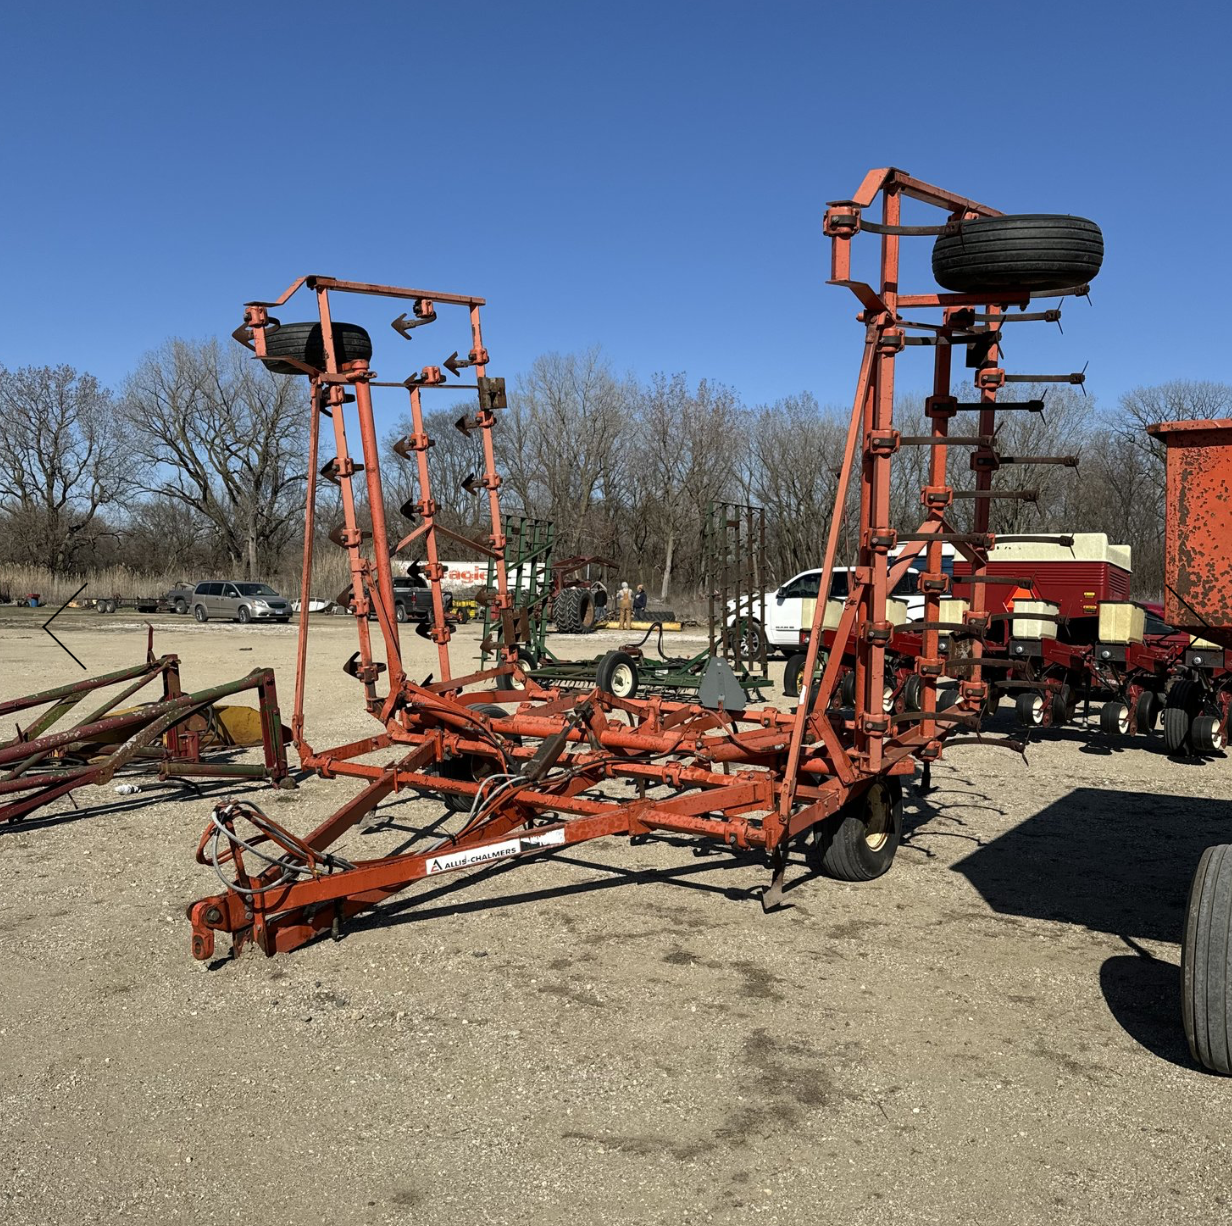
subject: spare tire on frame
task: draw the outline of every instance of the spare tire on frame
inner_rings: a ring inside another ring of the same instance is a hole
[[[1105,247],[1100,227],[1086,218],[1065,215],[1025,214],[962,220],[956,233],[938,236],[932,251],[932,276],[945,289],[960,293],[994,295],[1001,291],[1024,290],[1051,293],[1089,283],[1100,271]]]
[[[300,374],[307,373],[289,362],[276,360],[282,358],[290,358],[308,365],[317,370],[324,370],[327,364],[320,322],[282,324],[277,328],[266,329],[265,343],[267,356],[261,359],[272,373],[285,374]],[[371,341],[366,329],[354,324],[333,322],[332,329],[336,363],[341,367],[353,362],[370,360],[372,353]]]

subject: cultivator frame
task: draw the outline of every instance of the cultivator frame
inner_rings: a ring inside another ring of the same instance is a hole
[[[81,787],[106,783],[121,771],[156,768],[158,778],[187,777],[286,780],[288,772],[273,671],[259,668],[236,681],[186,694],[181,688],[177,655],[154,656],[151,648],[141,664],[0,703],[0,719],[45,708],[12,738],[0,744],[0,822],[20,820],[42,806]],[[257,690],[264,749],[264,763],[254,764],[210,761],[203,753],[203,742],[209,729],[208,712],[217,701],[248,690]],[[52,732],[53,727],[91,695],[114,686],[123,687],[71,727]],[[161,681],[162,699],[133,709],[116,709],[155,681]]]
[[[320,418],[330,414],[338,454],[325,466],[341,485],[344,521],[331,535],[349,554],[360,648],[346,669],[363,687],[366,707],[383,725],[379,734],[320,752],[305,740],[303,712],[308,618],[301,619],[293,732],[305,767],[366,781],[366,788],[306,837],[295,836],[249,805],[217,808],[198,849],[198,859],[235,874],[223,891],[189,906],[194,957],[210,958],[218,931],[230,933],[234,952],[251,939],[269,954],[294,949],[430,875],[518,858],[608,835],[684,834],[767,852],[774,875],[762,904],[778,902],[790,841],[859,805],[876,781],[913,773],[916,759],[935,760],[956,726],[976,727],[986,687],[979,672],[988,499],[976,500],[975,533],[958,533],[946,519],[955,494],[945,482],[948,422],[960,408],[978,410],[981,436],[994,435],[999,366],[982,370],[979,403],[960,406],[949,393],[951,347],[976,334],[995,363],[998,347],[987,343],[1007,306],[1025,305],[1031,294],[1000,291],[977,329],[969,294],[899,294],[899,210],[903,194],[934,205],[953,217],[993,215],[995,211],[891,169],[870,172],[854,201],[829,207],[824,225],[833,247],[833,282],[851,289],[863,305],[864,349],[824,557],[822,591],[829,590],[849,481],[858,468],[860,484],[859,562],[841,618],[840,637],[856,632],[855,710],[831,710],[841,653],[832,654],[818,687],[807,687],[795,709],[708,707],[661,698],[621,699],[597,689],[572,692],[537,683],[517,660],[527,630],[510,597],[492,430],[505,403],[503,381],[487,377],[478,297],[311,277],[297,280],[276,302],[249,302],[238,337],[264,356],[266,330],[278,326],[268,312],[304,286],[316,297],[326,369],[296,363],[309,378],[310,448],[303,597],[309,592]],[[428,560],[423,572],[439,601],[441,580],[430,478],[420,396],[448,385],[437,365],[395,383],[378,383],[365,360],[338,365],[332,330],[332,295],[351,293],[414,301],[415,325],[433,322],[443,305],[468,312],[472,345],[467,361],[442,366],[474,366],[478,411],[458,425],[481,436],[492,532],[486,540],[464,542],[492,559],[496,585],[490,609],[502,625],[497,664],[455,677],[449,660],[450,629],[439,612],[429,633],[438,646],[438,676],[412,681],[404,669],[393,611],[389,557],[422,536]],[[901,442],[892,421],[894,367],[911,328],[935,345],[931,482],[922,492],[927,518],[892,565],[887,556],[898,540],[889,523],[889,468]],[[422,849],[353,864],[329,851],[343,834],[391,793],[405,788],[438,795],[469,809],[457,830]],[[907,718],[883,710],[888,591],[920,550],[930,563],[921,581],[930,602],[922,653],[923,709]],[[401,387],[409,394],[413,432],[400,446],[419,462],[420,524],[396,542],[385,529],[372,386]],[[972,669],[956,709],[936,711],[938,602],[950,584],[940,569],[940,545],[948,539],[975,562],[973,606],[959,629],[973,637]],[[881,233],[879,290],[850,278],[850,241],[863,228]],[[351,483],[362,469],[373,516],[371,560],[366,556]],[[350,456],[342,412],[347,393],[353,394],[362,445],[362,465]],[[941,325],[912,325],[898,313],[906,308],[941,308]],[[384,662],[374,659],[366,614],[374,608],[385,648]],[[811,675],[825,601],[819,600],[806,675]],[[881,224],[861,221],[879,193],[885,198]],[[357,759],[390,748],[400,756],[379,765]],[[988,491],[994,466],[977,467],[976,489]],[[634,787],[632,798],[611,795],[614,783]]]

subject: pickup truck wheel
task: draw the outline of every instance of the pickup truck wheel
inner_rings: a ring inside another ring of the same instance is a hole
[[[305,374],[299,368],[277,358],[289,358],[302,362],[318,370],[324,370],[326,363],[320,322],[285,323],[275,330],[267,330],[265,367],[273,373],[284,374]],[[371,340],[366,330],[357,325],[333,321],[332,330],[336,360],[340,366],[356,361],[369,359],[372,354]]]
[[[395,603],[395,620],[400,623],[405,623],[408,618],[406,607],[404,603],[399,601]]]
[[[204,623],[208,621],[208,615],[203,605],[198,604],[193,607],[193,614],[197,622]]]
[[[175,601],[174,612],[179,615],[186,615],[189,610],[188,603],[183,599]]]
[[[743,662],[747,663],[760,660],[765,647],[765,637],[763,628],[759,622],[752,618],[741,621],[738,631],[740,638],[740,649]]]

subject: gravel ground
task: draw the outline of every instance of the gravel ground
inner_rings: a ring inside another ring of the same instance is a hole
[[[794,864],[785,909],[765,917],[756,898],[768,875],[763,863],[719,853],[698,857],[684,840],[589,843],[554,857],[408,894],[347,933],[284,957],[193,962],[183,905],[214,889],[192,853],[211,806],[207,792],[154,786],[131,798],[93,789],[0,833],[0,1147],[0,1219],[7,1223],[230,1222],[251,1216],[346,1223],[859,1223],[1211,1222],[1231,1220],[1232,1085],[1193,1067],[1179,1027],[1177,941],[1188,880],[1203,846],[1232,839],[1232,780],[1225,759],[1194,766],[1168,760],[1158,743],[1113,750],[1094,732],[1049,733],[1024,762],[1002,749],[958,749],[935,770],[931,794],[908,793],[908,833],[892,873],[864,887],[833,884]],[[155,646],[182,655],[185,683],[195,688],[274,665],[290,712],[295,628],[199,625],[162,617]],[[314,638],[308,733],[322,747],[372,729],[339,666],[354,648],[350,621],[323,618]],[[37,627],[42,617],[10,609],[0,623],[0,699],[85,676]],[[140,659],[145,637],[135,620],[65,613],[56,627],[93,673]],[[344,846],[360,856],[390,850],[441,813],[432,801],[399,799]],[[354,793],[354,783],[311,779],[293,794],[253,793],[294,829],[307,829]],[[432,646],[412,637],[428,672]]]

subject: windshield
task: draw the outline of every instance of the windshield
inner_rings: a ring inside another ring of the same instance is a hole
[[[235,585],[242,596],[259,597],[264,597],[277,596],[278,594],[273,588],[265,584],[259,583],[239,583]]]

